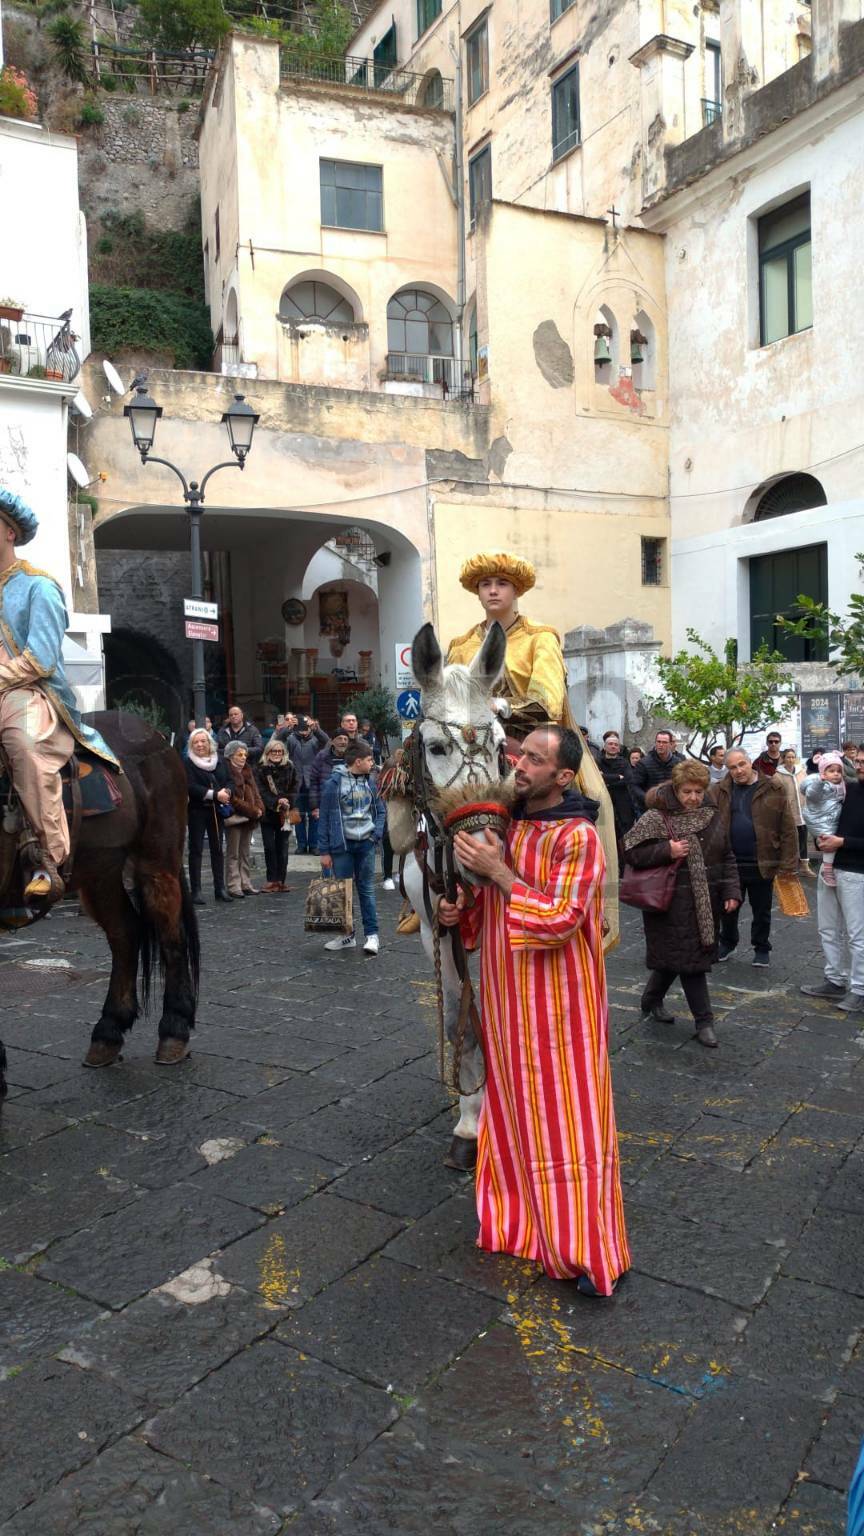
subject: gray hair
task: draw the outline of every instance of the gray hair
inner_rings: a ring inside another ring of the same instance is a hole
[[[226,760],[230,760],[237,752],[241,750],[245,752],[248,759],[249,751],[248,745],[240,740],[234,739],[226,744],[224,751],[224,756]]]
[[[727,764],[732,754],[740,754],[748,763],[752,763],[752,759],[747,751],[742,746],[734,746],[736,747],[729,748],[726,755],[726,760]]]

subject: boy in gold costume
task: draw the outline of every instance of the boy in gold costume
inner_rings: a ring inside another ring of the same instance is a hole
[[[539,724],[550,721],[579,732],[569,707],[566,670],[559,633],[551,626],[531,622],[518,611],[518,600],[536,584],[535,567],[510,552],[481,552],[466,560],[460,571],[461,586],[477,595],[484,610],[484,619],[450,643],[447,662],[468,665],[482,645],[488,626],[497,620],[505,630],[507,645],[505,669],[494,705],[509,735],[518,743]],[[605,909],[609,932],[605,940],[607,951],[618,939],[617,893],[618,859],[612,806],[600,771],[582,737],[585,748],[575,785],[583,794],[599,802],[598,830],[606,856],[607,874]]]

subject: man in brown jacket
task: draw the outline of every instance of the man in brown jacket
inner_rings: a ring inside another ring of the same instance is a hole
[[[798,868],[798,844],[797,829],[788,798],[779,780],[757,773],[748,754],[739,747],[726,752],[727,778],[712,786],[710,793],[721,813],[738,867],[743,900],[749,899],[752,917],[751,932],[754,966],[765,967],[770,963],[770,932],[774,875],[795,874]],[[718,959],[726,960],[737,947],[739,938],[739,909],[722,916]]]

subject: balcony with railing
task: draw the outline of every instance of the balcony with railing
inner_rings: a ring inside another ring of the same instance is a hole
[[[445,397],[461,391],[463,386],[463,362],[451,356],[431,355],[417,355],[389,352],[386,361],[386,378],[390,381],[397,380],[401,382],[440,386]]]
[[[703,127],[709,127],[722,117],[722,102],[718,100],[703,98],[701,102]]]
[[[33,380],[70,382],[76,378],[81,368],[81,360],[75,344],[79,339],[70,327],[71,310],[56,318],[0,307],[0,375],[12,375]]]
[[[308,82],[366,92],[381,93],[397,98],[401,105],[431,108],[453,112],[454,81],[437,75],[418,74],[369,58],[348,55],[344,56],[320,57],[310,60],[283,48],[280,61],[280,80],[283,85],[295,82]]]

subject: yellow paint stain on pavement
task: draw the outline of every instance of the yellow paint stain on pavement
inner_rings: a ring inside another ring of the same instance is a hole
[[[286,1246],[284,1237],[278,1233],[272,1233],[259,1260],[259,1289],[264,1298],[266,1306],[277,1307],[282,1305],[290,1291],[297,1292],[300,1276],[299,1267],[289,1271],[286,1260]]]

